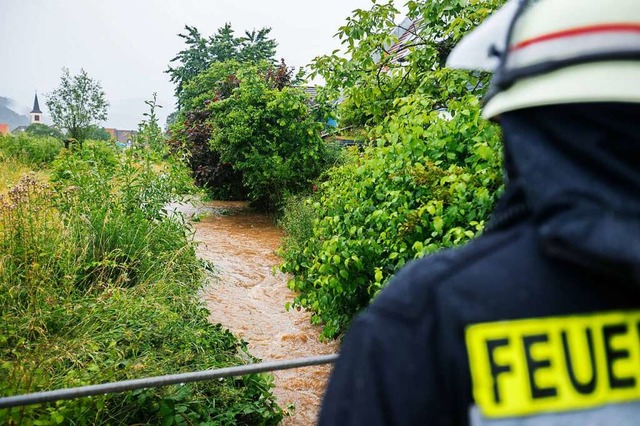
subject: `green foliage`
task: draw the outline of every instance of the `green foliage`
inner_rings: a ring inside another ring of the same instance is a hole
[[[280,88],[257,67],[245,67],[236,71],[238,86],[229,97],[210,104],[212,134],[210,144],[212,150],[219,153],[222,163],[230,163],[233,169],[242,173],[242,182],[252,203],[265,209],[274,209],[282,202],[286,194],[310,190],[313,181],[326,169],[327,148],[320,136],[322,125],[310,110],[308,96],[300,89],[285,86]]]
[[[170,75],[170,79],[176,86],[176,95],[179,99],[178,105],[182,106],[182,99],[181,94],[186,84],[198,75],[208,69],[212,64],[234,60],[242,62],[255,63],[266,61],[273,62],[277,41],[268,38],[271,28],[263,28],[257,31],[245,32],[245,37],[236,37],[230,23],[226,23],[223,27],[219,28],[213,36],[206,38],[201,35],[197,28],[186,25],[187,34],[179,34],[179,37],[183,38],[188,47],[177,54],[171,61],[179,64],[174,67],[169,67],[166,72]]]
[[[227,200],[235,200],[246,199],[248,193],[243,186],[241,173],[233,169],[230,164],[221,162],[219,153],[212,151],[209,145],[212,129],[209,120],[211,112],[204,110],[183,113],[175,124],[170,129],[171,136],[168,142],[173,152],[185,152],[186,160],[191,170],[196,184],[205,189],[212,199]]]
[[[178,117],[178,111],[174,111],[168,115],[166,119],[165,126],[165,131],[169,131],[170,127],[175,123]]]
[[[59,128],[67,130],[67,136],[82,143],[89,136],[88,132],[91,125],[106,120],[109,105],[105,98],[105,94],[98,81],[91,79],[83,68],[78,75],[71,76],[67,68],[63,68],[60,86],[48,95],[46,103],[54,123]]]
[[[33,123],[26,128],[24,132],[30,136],[37,137],[52,137],[60,140],[64,139],[64,134],[57,128],[40,123]]]
[[[239,49],[237,57],[242,62],[257,63],[261,61],[273,61],[277,44],[275,40],[268,38],[271,28],[263,28],[259,30],[245,31],[245,35],[238,39],[240,48]]]
[[[138,132],[135,143],[139,147],[149,149],[155,153],[162,154],[167,148],[164,140],[164,136],[156,114],[156,109],[163,107],[157,103],[157,93],[154,92],[151,100],[146,100],[145,102],[149,107],[149,111],[143,114],[145,118],[139,125]]]
[[[368,133],[371,141],[363,153],[354,152],[350,162],[329,171],[329,177],[316,194],[302,202],[289,204],[282,223],[288,233],[281,253],[284,258],[281,270],[295,275],[288,285],[299,294],[293,304],[314,311],[313,321],[324,324],[323,336],[331,338],[346,330],[353,316],[368,304],[399,268],[412,259],[466,242],[482,231],[501,187],[501,146],[498,128],[480,118],[479,100],[488,85],[488,75],[447,69],[444,64],[449,51],[461,37],[501,4],[502,0],[474,1],[445,0],[436,2],[407,1],[409,38],[403,44],[392,49],[400,33],[393,22],[398,10],[392,2],[380,3],[374,0],[371,10],[356,10],[339,32],[347,56],[330,55],[314,59],[313,70],[327,81],[327,86],[319,98],[345,98],[338,111],[343,125],[350,124],[356,131]]]
[[[12,158],[22,163],[39,168],[44,167],[51,163],[62,148],[63,144],[60,140],[50,136],[31,136],[27,131],[14,135],[0,136],[0,158]]]
[[[345,100],[340,106],[341,124],[361,126],[378,124],[395,109],[394,102],[398,98],[417,93],[424,94],[437,101],[437,107],[443,107],[453,95],[458,99],[470,93],[480,97],[489,82],[487,73],[465,73],[464,80],[452,82],[448,72],[441,73],[433,71],[442,71],[449,52],[458,40],[504,2],[504,0],[449,0],[421,2],[410,0],[406,2],[407,18],[406,27],[398,27],[394,20],[399,12],[393,1],[382,3],[375,0],[371,10],[356,9],[337,33],[343,45],[342,55],[333,54],[315,58],[311,66],[313,76],[322,76],[327,83],[319,94],[319,99],[337,99],[342,96]],[[399,48],[391,49],[399,40],[399,31],[409,31],[410,36]],[[458,93],[452,90],[454,83]]]
[[[195,77],[189,83],[184,85],[179,97],[179,103],[183,112],[200,111],[207,108],[209,104],[229,97],[232,93],[234,89],[238,87],[239,82],[236,76],[237,71],[245,66],[237,60],[230,60],[223,62],[216,62]],[[269,63],[259,63],[258,66],[266,67]]]
[[[0,392],[5,395],[235,365],[246,361],[245,345],[228,332],[207,322],[208,313],[196,296],[205,276],[180,215],[163,212],[167,203],[181,193],[185,174],[177,164],[154,164],[145,150],[118,151],[111,143],[89,141],[74,151],[64,150],[54,164],[53,187],[27,177],[0,199],[0,293]],[[270,381],[263,375],[245,377],[52,403],[0,411],[0,422],[11,424],[159,424],[277,424],[283,414],[269,393]]]
[[[314,320],[325,324],[323,335],[330,338],[346,329],[352,317],[372,299],[395,272],[408,261],[443,248],[461,244],[481,232],[494,203],[497,192],[501,184],[499,130],[481,118],[476,99],[470,98],[463,102],[451,101],[448,106],[454,118],[450,121],[439,117],[437,112],[425,113],[418,109],[420,97],[404,99],[400,107],[403,114],[390,119],[379,128],[375,146],[367,148],[363,155],[355,154],[351,162],[330,171],[329,180],[321,185],[318,194],[303,203],[302,212],[290,211],[286,215],[302,216],[302,225],[291,226],[292,220],[284,224],[289,235],[284,245],[282,270],[296,275],[288,285],[299,294],[294,304],[314,311]]]
[[[104,141],[108,141],[112,139],[112,136],[102,127],[95,125],[90,125],[86,130],[85,135],[85,139],[87,140]]]
[[[227,24],[209,39],[204,38],[196,28],[187,26],[188,34],[179,34],[189,46],[172,60],[181,64],[167,70],[176,86],[179,111],[170,128],[170,147],[185,152],[197,183],[207,188],[213,197],[223,199],[250,199],[254,205],[267,209],[273,209],[282,202],[285,194],[310,188],[310,182],[318,176],[326,164],[325,148],[319,136],[321,126],[316,122],[319,114],[310,112],[308,97],[302,92],[291,87],[294,81],[293,71],[283,62],[277,67],[272,64],[277,42],[268,38],[270,29],[264,28],[258,31],[246,32],[244,37],[236,38],[230,24]]]
[[[313,182],[336,157],[335,152],[320,139],[323,118],[321,109],[311,109],[309,98],[303,91],[292,86],[294,82],[293,70],[283,62],[276,67],[265,61],[251,66],[237,61],[213,63],[208,70],[200,74],[184,87],[181,96],[184,109],[171,129],[171,146],[184,148],[189,154],[189,162],[198,184],[205,187],[217,198],[249,199],[255,206],[269,210],[277,209],[286,194],[310,190]]]

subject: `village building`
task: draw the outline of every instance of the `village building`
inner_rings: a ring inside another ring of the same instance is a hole
[[[37,94],[36,92],[34,99],[34,103],[32,111],[30,113],[30,123],[33,124],[42,124],[42,117],[43,113],[40,109]]]
[[[114,139],[117,143],[127,145],[125,146],[130,146],[137,135],[137,131],[129,130],[121,130],[113,128],[105,128],[104,130],[110,135],[112,139]]]
[[[43,124],[43,113],[40,109],[39,105],[39,101],[36,93],[34,98],[34,102],[33,107],[30,113],[30,124]],[[17,134],[25,131],[28,126],[21,125],[12,129],[10,133]],[[2,126],[0,123],[0,127]],[[0,132],[1,134],[1,129]]]

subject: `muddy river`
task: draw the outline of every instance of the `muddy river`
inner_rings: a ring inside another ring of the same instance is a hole
[[[192,207],[185,211],[187,217],[195,215],[201,219],[195,223],[195,238],[199,243],[198,256],[212,262],[216,272],[205,292],[206,303],[211,313],[210,318],[213,323],[220,323],[247,342],[251,354],[266,361],[336,353],[337,343],[324,344],[318,341],[320,329],[310,324],[308,312],[285,309],[285,304],[293,300],[294,295],[286,286],[287,276],[277,271],[274,275],[273,268],[280,260],[275,253],[283,235],[268,216],[255,213],[242,202],[214,202]],[[314,425],[330,369],[330,366],[316,366],[276,372],[274,393],[281,408],[294,407],[291,416],[285,418],[284,425]]]

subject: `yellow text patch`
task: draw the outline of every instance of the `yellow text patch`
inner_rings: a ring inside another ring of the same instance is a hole
[[[486,417],[504,417],[519,416],[552,411],[565,411],[589,408],[611,403],[640,400],[640,311],[621,311],[589,315],[544,318],[476,324],[466,328],[466,341],[473,383],[473,393],[476,403]]]

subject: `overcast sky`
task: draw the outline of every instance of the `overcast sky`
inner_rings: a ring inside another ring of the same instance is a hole
[[[177,34],[183,31],[185,24],[197,27],[203,35],[209,36],[228,21],[239,36],[247,30],[272,27],[271,35],[278,43],[277,56],[296,68],[306,65],[316,56],[330,52],[340,44],[333,36],[353,9],[370,7],[371,0],[74,0],[0,0],[0,95],[11,98],[21,104],[15,108],[21,113],[28,113],[32,105],[34,92],[38,91],[46,122],[45,94],[58,86],[62,67],[68,67],[73,75],[83,67],[91,77],[100,81],[111,105],[108,121],[103,125],[123,129],[135,129],[145,110],[144,101],[156,91],[162,108],[160,116],[162,126],[174,106],[173,87],[165,71],[169,62],[184,46]]]

